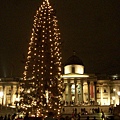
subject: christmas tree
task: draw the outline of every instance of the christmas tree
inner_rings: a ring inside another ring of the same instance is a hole
[[[28,54],[25,66],[23,82],[21,84],[21,91],[20,96],[21,98],[20,103],[20,107],[24,112],[33,115],[31,114],[38,116],[46,116],[48,112],[54,112],[55,115],[59,115],[60,113],[61,106],[60,101],[62,93],[62,84],[61,75],[62,71],[61,64],[62,57],[61,56],[61,41],[60,34],[58,26],[58,22],[56,17],[55,12],[49,2],[49,0],[44,0],[42,4],[36,12],[33,25],[31,38],[29,44],[28,50]]]

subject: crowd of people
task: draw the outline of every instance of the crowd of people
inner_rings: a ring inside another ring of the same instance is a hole
[[[69,101],[61,101],[61,105],[65,106],[64,105],[66,106],[71,105],[69,106],[78,105],[88,105],[88,101],[84,102],[85,101],[81,102]],[[89,103],[89,105],[94,105],[95,103],[96,102],[91,100]]]
[[[47,118],[44,118],[45,119],[44,120],[80,120],[82,115],[86,115],[86,120],[90,120],[89,114],[90,115],[91,114],[95,115],[93,114],[96,113],[101,113],[101,118],[104,119],[105,117],[105,115],[103,111],[102,112],[102,108],[101,111],[99,107],[97,108],[93,108],[88,111],[84,108],[81,108],[81,113],[76,110],[78,109],[74,108],[73,107],[72,114],[68,116],[68,115],[63,117],[62,114],[59,118],[55,119],[54,116],[55,115],[51,112],[50,111]],[[20,117],[15,117],[18,115],[14,114],[12,115],[8,114],[8,115],[3,116],[5,117],[1,116],[0,115],[0,120],[31,120],[31,118],[30,118],[28,114],[26,114],[24,118]],[[111,113],[113,112],[113,108],[111,106],[109,109],[110,114]],[[36,118],[32,119],[33,120],[38,120],[36,119],[40,120],[43,120],[43,119],[43,118]],[[97,120],[97,119],[94,115],[93,118],[92,120]],[[65,112],[64,108],[63,110],[63,114]]]
[[[4,117],[2,116],[1,115],[0,120],[81,120],[81,114],[80,113],[76,114],[71,114],[73,115],[69,116],[68,115],[63,117],[62,114],[59,118],[55,118],[53,113],[51,112],[47,115],[49,116],[45,118],[41,117],[37,118],[32,118],[27,115],[23,118],[22,117],[18,118],[15,118],[15,115],[11,115],[13,116],[9,115],[7,116],[6,114]],[[100,120],[95,117],[97,116],[93,116],[93,118],[90,118],[89,115],[86,115],[86,119],[85,117],[84,120]],[[102,111],[101,118],[104,120],[105,118],[104,111],[103,113]]]
[[[0,120],[15,120],[16,118],[16,114],[10,115],[9,113],[7,116],[7,114],[4,116],[0,116]],[[22,117],[18,119],[24,119]]]

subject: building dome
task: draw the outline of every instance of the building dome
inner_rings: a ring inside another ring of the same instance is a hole
[[[77,74],[84,74],[84,65],[81,59],[74,54],[75,55],[73,55],[67,59],[66,63],[64,65],[64,74],[76,73]]]
[[[84,66],[84,65],[81,59],[75,55],[72,55],[72,56],[68,58],[65,64],[65,66],[70,65],[80,65]]]

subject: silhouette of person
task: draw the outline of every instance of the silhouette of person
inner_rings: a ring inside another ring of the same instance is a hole
[[[89,120],[89,116],[88,115],[86,120]]]
[[[93,120],[97,120],[95,116],[94,116]]]

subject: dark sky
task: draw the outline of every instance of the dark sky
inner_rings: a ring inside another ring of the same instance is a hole
[[[61,33],[61,37],[63,42],[63,61],[64,61],[73,54],[73,50],[75,50],[77,55],[81,58],[85,66],[85,73],[104,73],[111,74],[120,73],[120,0],[51,0],[51,4],[56,11],[57,16]],[[24,60],[23,56],[26,56],[28,44],[31,36],[31,31],[35,14],[37,9],[41,5],[42,0],[0,0],[0,77],[8,77],[12,76],[17,77],[22,76],[24,68],[24,64],[20,61]]]

